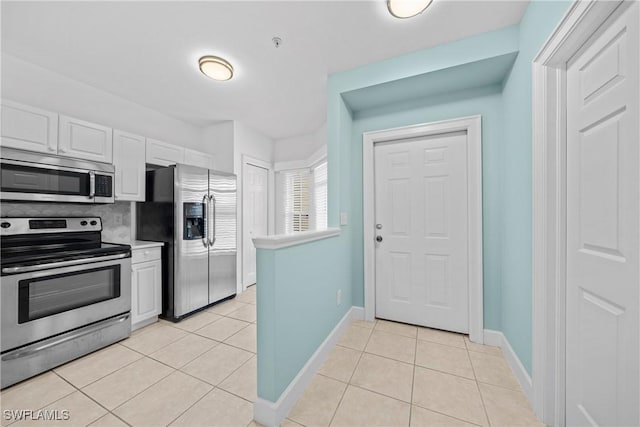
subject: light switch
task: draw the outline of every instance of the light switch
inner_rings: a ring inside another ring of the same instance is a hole
[[[348,216],[346,212],[342,212],[340,215],[340,224],[341,226],[345,226],[348,225]]]

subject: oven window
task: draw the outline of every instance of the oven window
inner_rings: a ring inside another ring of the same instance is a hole
[[[90,187],[89,174],[84,172],[75,172],[42,168],[7,164],[2,164],[1,183],[2,192],[38,193],[47,194],[70,195],[88,196]]]
[[[120,297],[120,265],[111,266],[82,271],[23,280],[19,281],[19,323],[23,323],[88,305],[115,298]]]

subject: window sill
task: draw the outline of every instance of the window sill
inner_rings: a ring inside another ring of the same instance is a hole
[[[285,234],[261,237],[257,237],[253,239],[254,244],[257,249],[277,249],[289,247],[324,239],[332,237],[339,236],[342,231],[338,228],[329,228],[324,230],[317,230],[294,233],[295,234]]]

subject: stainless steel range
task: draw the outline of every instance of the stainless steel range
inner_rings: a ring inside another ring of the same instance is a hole
[[[131,285],[131,249],[129,245],[114,244],[101,242],[102,219],[95,217],[82,218],[0,218],[0,234],[2,241],[0,266],[2,279],[1,290],[1,387],[3,388],[127,337],[130,333]]]

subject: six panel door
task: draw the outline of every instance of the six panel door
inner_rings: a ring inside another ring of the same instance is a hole
[[[463,333],[468,332],[468,232],[467,185],[467,137],[465,132],[454,133],[379,144],[375,145],[375,200],[376,234],[381,241],[376,242],[376,317]]]
[[[566,350],[566,425],[639,425],[639,315],[640,291],[639,235],[640,175],[638,84],[638,3],[632,1],[627,11],[603,26],[605,30],[594,36],[567,65],[567,217]]]

